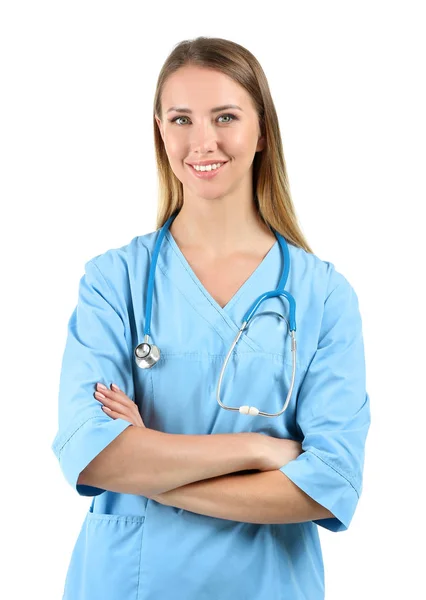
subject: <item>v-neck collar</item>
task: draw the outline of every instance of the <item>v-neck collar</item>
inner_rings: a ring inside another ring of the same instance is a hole
[[[260,272],[265,266],[274,250],[274,248],[279,244],[277,239],[262,260],[256,268],[230,299],[225,306],[222,307],[208,291],[197,276],[175,240],[170,230],[167,230],[166,237],[169,242],[188,273],[194,282],[210,303],[214,304],[217,309],[224,312],[229,313],[233,306],[251,285],[253,281],[257,278]]]
[[[226,347],[237,334],[241,326],[244,313],[261,293],[276,288],[279,280],[279,270],[271,276],[269,266],[270,262],[276,259],[276,252],[281,253],[278,240],[271,248],[254,271],[224,307],[215,300],[202,284],[194,272],[171,234],[166,231],[158,257],[157,267],[167,278],[171,279],[176,287],[195,311],[204,318],[222,339]],[[250,331],[246,330],[241,337],[239,353],[245,347],[247,351],[264,351],[258,342],[250,336]],[[243,297],[247,300],[246,305],[240,311],[238,301]],[[257,291],[250,294],[248,293],[253,287]]]

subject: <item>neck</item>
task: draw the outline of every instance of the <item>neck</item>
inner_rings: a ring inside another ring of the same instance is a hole
[[[270,247],[276,240],[275,235],[263,222],[257,212],[254,202],[247,206],[234,204],[232,207],[212,202],[211,204],[202,206],[189,205],[185,203],[170,227],[170,231],[179,247],[199,251],[208,256],[217,258],[229,256],[235,253],[246,252],[251,252],[258,246],[260,250],[265,246]]]

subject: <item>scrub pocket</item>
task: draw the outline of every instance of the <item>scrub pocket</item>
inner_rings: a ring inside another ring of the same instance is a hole
[[[138,600],[141,551],[145,516],[131,516],[97,513],[93,513],[90,509],[86,516],[73,551],[66,579],[63,600],[119,600]]]

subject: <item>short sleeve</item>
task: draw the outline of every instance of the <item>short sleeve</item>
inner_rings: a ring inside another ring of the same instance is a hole
[[[113,305],[112,299],[118,292],[109,285],[93,259],[85,263],[85,273],[80,280],[78,302],[68,322],[66,343],[63,355],[59,386],[58,405],[58,430],[51,447],[59,461],[63,474],[72,487],[82,496],[94,496],[105,492],[100,488],[77,484],[79,474],[100,452],[132,423],[118,418],[114,420],[103,411],[100,403],[94,396],[98,381],[108,387],[114,382],[132,399],[134,394],[131,360],[132,352],[126,338],[126,318]]]
[[[347,530],[355,511],[361,492],[366,439],[370,424],[370,399],[366,389],[366,376],[361,318],[356,294],[350,284],[343,276],[335,272],[339,276],[337,285],[326,298],[317,349],[304,376],[297,399],[297,420],[304,437],[302,444],[303,454],[279,469],[307,494],[330,511],[335,517],[313,521],[319,525],[334,532]]]

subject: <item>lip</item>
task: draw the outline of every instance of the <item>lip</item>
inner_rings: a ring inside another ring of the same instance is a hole
[[[223,160],[210,160],[206,161],[199,161],[191,163],[185,163],[192,166],[205,166],[213,164],[222,163],[224,164],[229,161]]]
[[[228,161],[224,161],[221,167],[218,169],[213,170],[209,171],[197,171],[188,163],[186,163],[186,164],[194,176],[200,179],[211,179],[217,176],[219,172],[223,170]]]

